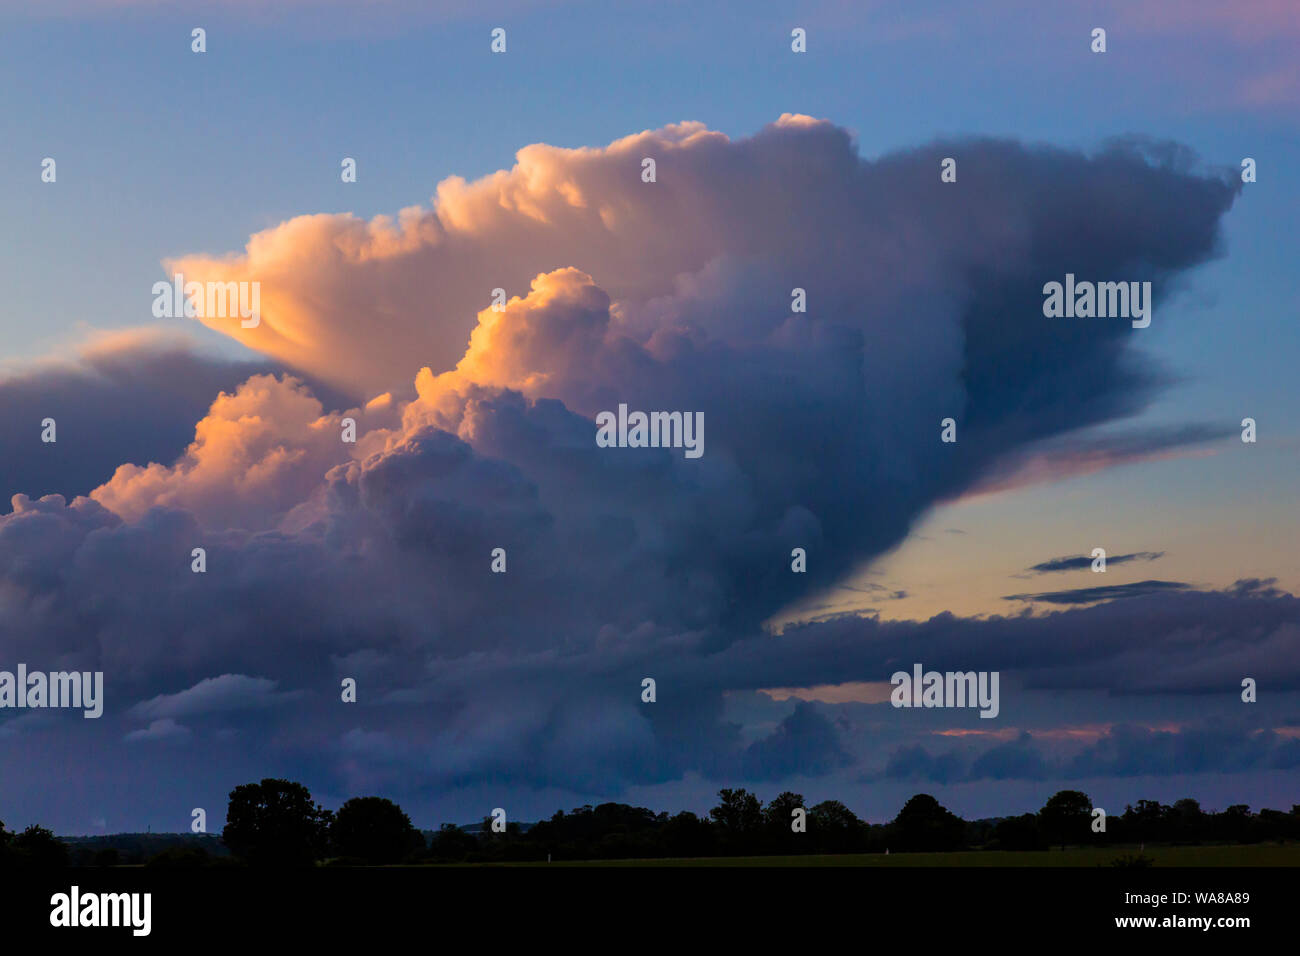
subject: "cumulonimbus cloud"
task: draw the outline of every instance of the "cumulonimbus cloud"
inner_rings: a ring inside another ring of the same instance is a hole
[[[193,280],[262,282],[262,324],[210,323],[273,360],[346,391],[349,407],[328,407],[296,376],[259,374],[216,396],[185,451],[171,463],[125,463],[88,498],[20,496],[0,522],[0,643],[28,660],[102,667],[118,701],[168,700],[216,675],[255,674],[292,692],[357,676],[369,703],[364,727],[337,711],[335,690],[263,719],[284,721],[283,747],[335,742],[342,767],[369,754],[446,785],[504,778],[602,788],[702,774],[826,774],[851,759],[816,703],[801,709],[760,742],[744,741],[724,712],[723,691],[882,680],[882,669],[806,666],[828,630],[794,629],[755,652],[767,618],[895,545],[924,510],[1004,471],[1025,450],[1138,412],[1165,380],[1133,347],[1142,334],[1121,321],[1045,319],[1040,288],[1065,273],[1154,283],[1156,323],[1178,323],[1174,280],[1218,252],[1219,227],[1237,188],[1164,148],[1117,143],[1093,155],[995,140],[954,141],[865,161],[842,128],[789,115],[752,138],[734,141],[692,122],[628,137],[599,150],[526,146],[516,166],[473,183],[445,180],[434,207],[367,223],[350,216],[304,216],[252,237],[243,257],[188,256],[169,264]],[[704,413],[705,455],[687,460],[678,449],[602,449],[594,443],[594,415],[618,406]],[[989,628],[991,659],[1031,629]],[[640,679],[661,674],[659,702],[640,706]],[[940,182],[942,157],[960,157],[959,184]],[[808,573],[789,573],[794,547],[807,549]],[[207,572],[190,572],[191,548],[206,548]],[[958,442],[940,442],[941,419],[957,421]],[[508,573],[490,573],[494,548],[507,551]],[[657,159],[656,182],[640,178],[645,156]],[[806,291],[807,312],[791,311],[794,288]],[[347,417],[357,421],[357,443],[341,441]],[[488,305],[496,287],[509,295],[501,312]]]

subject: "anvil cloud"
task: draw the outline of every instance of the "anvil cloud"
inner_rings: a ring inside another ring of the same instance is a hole
[[[245,750],[193,771],[219,791],[247,764],[278,760],[328,794],[366,785],[475,795],[491,784],[606,794],[694,774],[723,783],[867,770],[826,705],[802,701],[757,737],[726,714],[727,692],[887,679],[902,631],[862,633],[854,663],[811,666],[808,653],[865,622],[838,621],[767,635],[762,625],[783,608],[889,550],[930,507],[1015,471],[1043,443],[1057,443],[1052,474],[1069,471],[1069,436],[1140,412],[1167,380],[1137,349],[1141,335],[1124,324],[1043,319],[1041,283],[1066,272],[1152,281],[1159,322],[1177,323],[1176,281],[1219,252],[1219,230],[1237,189],[1172,147],[1123,141],[1091,155],[1000,140],[949,141],[867,161],[843,128],[788,114],[750,139],[735,140],[691,122],[629,136],[600,149],[522,148],[516,166],[476,181],[444,180],[433,206],[366,222],[349,215],[305,215],[253,236],[242,256],[182,256],[164,265],[191,280],[262,282],[262,323],[254,330],[213,319],[213,327],[262,354],[269,366],[215,394],[189,445],[160,461],[125,461],[85,498],[20,494],[0,521],[0,652],[43,667],[105,670],[107,747],[157,748],[155,776],[179,772],[186,761],[167,747],[240,740]],[[618,406],[700,410],[708,422],[708,452],[697,461],[663,449],[598,449],[593,418]],[[928,622],[926,633],[980,634],[969,663],[1014,671],[1031,624],[984,625],[952,619]],[[1282,615],[1270,634],[1225,639],[1236,655],[1294,646],[1295,611],[1288,595],[1252,592],[1227,599]],[[1105,691],[1114,648],[1072,650],[1084,686]],[[3,749],[67,727],[0,734]],[[1205,689],[1189,663],[1167,690]],[[1174,617],[1185,595],[1161,593],[1121,602],[1160,601]],[[339,703],[340,677],[358,678],[359,704]],[[940,183],[939,160],[959,156],[959,183]],[[640,704],[639,680],[657,676],[659,702]],[[1044,636],[1097,609],[1051,615]],[[808,549],[808,574],[789,572],[791,548]],[[490,574],[489,553],[505,547],[509,572]],[[938,441],[944,417],[958,421],[958,443]],[[207,573],[190,573],[190,550],[207,549]],[[640,181],[643,156],[657,158],[657,183]],[[794,287],[807,289],[808,313],[790,312]],[[347,417],[358,422],[355,446],[338,438]],[[487,307],[495,287],[511,296],[502,312]],[[1099,449],[1090,445],[1080,467],[1095,470]]]

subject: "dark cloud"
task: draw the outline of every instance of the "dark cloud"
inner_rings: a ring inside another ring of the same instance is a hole
[[[1277,690],[1300,691],[1300,598],[1268,588],[1244,588],[1241,583],[1222,590],[1171,589],[1035,616],[959,618],[945,612],[926,621],[888,621],[850,616],[786,628],[779,637],[763,636],[739,640],[722,652],[673,669],[674,681],[686,681],[701,690],[721,683],[731,688],[808,687],[850,681],[885,681],[898,669],[910,670],[915,661],[935,670],[997,670],[1003,674],[1002,696],[1014,700],[1009,678],[1026,689],[1103,691],[1108,694],[1201,694],[1237,702],[1242,677],[1267,673],[1269,686]]]
[[[1237,774],[1258,770],[1293,770],[1300,766],[1300,742],[1235,721],[1198,724],[1164,731],[1131,724],[1118,724],[1072,754],[1055,755],[1046,748],[1046,742],[1025,731],[1012,740],[993,744],[972,757],[971,748],[933,752],[920,745],[906,745],[893,752],[885,772],[886,777],[942,783],[973,782],[983,780],[1073,780],[1109,777],[1179,776],[1208,773]]]
[[[1043,779],[1049,775],[1047,762],[1039,751],[1033,746],[1031,734],[1023,733],[1014,740],[996,744],[978,756],[971,765],[968,779]]]
[[[1156,580],[1148,580],[1118,585],[1111,585],[1046,592],[1007,595],[1002,599],[1010,601],[1036,602],[1071,605],[1113,600],[1166,591],[1184,590],[1190,587],[1187,583]]]
[[[1300,765],[1294,744],[1270,731],[1259,732],[1225,722],[1220,722],[1183,729],[1177,732],[1125,725],[1118,726],[1095,744],[1071,760],[1067,768],[1069,774],[1076,777],[1162,775],[1214,772],[1237,773],[1256,768],[1290,769]]]
[[[1089,569],[1094,561],[1093,557],[1085,556],[1056,558],[1031,566],[1027,571],[1038,574]],[[1163,552],[1140,552],[1111,556],[1107,556],[1106,561],[1107,567],[1135,561],[1153,561],[1165,556]]]
[[[901,746],[890,756],[885,771],[886,776],[893,779],[930,781],[940,783],[951,783],[963,779],[965,775],[964,760],[954,752],[932,754],[919,744]]]
[[[740,768],[743,778],[755,780],[779,780],[794,776],[821,776],[850,762],[841,745],[838,731],[833,722],[819,711],[816,705],[801,701],[772,735],[755,742],[747,748]]]

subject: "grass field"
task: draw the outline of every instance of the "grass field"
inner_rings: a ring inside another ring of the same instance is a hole
[[[858,867],[1082,867],[1107,866],[1118,857],[1139,854],[1138,846],[1134,845],[1102,848],[1073,848],[1040,852],[992,851],[974,851],[943,853],[918,853],[699,858],[536,862],[494,865],[529,866],[571,866],[666,867],[687,866],[742,867],[835,866]],[[1156,867],[1300,866],[1300,844],[1235,845],[1147,847],[1140,854],[1153,860]]]

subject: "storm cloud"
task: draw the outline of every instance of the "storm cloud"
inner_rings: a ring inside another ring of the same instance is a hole
[[[104,669],[111,731],[147,748],[191,739],[245,742],[245,759],[277,757],[336,792],[362,781],[400,788],[559,787],[588,794],[683,778],[774,780],[844,771],[858,757],[822,704],[800,703],[757,739],[726,714],[726,693],[886,679],[896,662],[1007,670],[1027,687],[1104,688],[1113,693],[1208,693],[1223,667],[1269,667],[1280,686],[1300,688],[1300,671],[1277,665],[1296,645],[1296,599],[1281,593],[1148,589],[1124,601],[1039,617],[883,623],[869,617],[765,631],[769,617],[893,548],[930,507],[1014,471],[1039,446],[1140,412],[1170,379],[1141,355],[1129,323],[1043,318],[1041,285],[1065,273],[1153,282],[1156,323],[1178,323],[1176,289],[1188,270],[1220,253],[1219,230],[1237,187],[1171,148],[1124,141],[1089,154],[999,140],[949,141],[866,161],[844,129],[790,114],[751,138],[734,141],[693,122],[633,135],[600,150],[526,146],[513,170],[440,184],[436,206],[366,223],[350,216],[303,216],[252,237],[242,257],[187,256],[168,263],[192,279],[263,283],[261,326],[213,325],[292,372],[186,382],[211,393],[187,447],[119,444],[116,470],[62,442],[103,479],[88,496],[20,494],[0,521],[0,653],[40,668]],[[618,406],[703,412],[707,452],[695,461],[667,449],[597,448],[593,418]],[[1195,622],[1198,649],[1169,666],[1164,644]],[[939,158],[960,154],[967,189],[939,183]],[[1137,644],[1121,631],[1139,607],[1150,639]],[[894,765],[949,775],[913,751]],[[339,702],[340,678],[358,680],[358,704]],[[1194,423],[1166,448],[1218,433]],[[658,182],[639,179],[644,155],[658,156]],[[790,573],[791,549],[807,549],[808,573]],[[644,676],[658,680],[657,702],[639,701]],[[993,753],[982,764],[989,775],[1018,755]],[[956,420],[958,442],[940,442],[940,420]],[[491,573],[493,549],[506,550],[508,572]],[[206,573],[191,573],[193,548],[206,549]],[[791,312],[793,289],[806,290],[808,312]],[[496,287],[511,296],[499,312],[487,306]],[[346,418],[357,423],[357,443],[341,441]],[[181,771],[159,755],[155,778]],[[28,731],[4,736],[3,749],[31,738]]]

